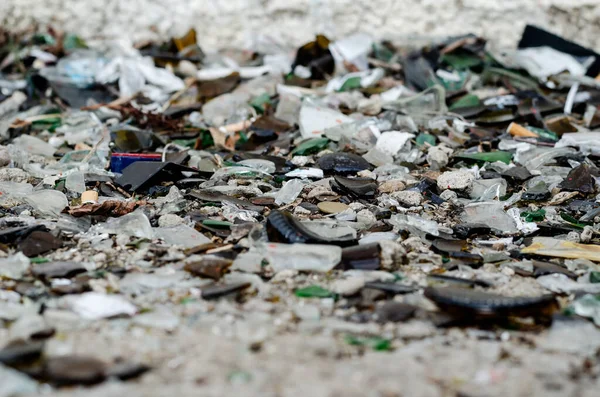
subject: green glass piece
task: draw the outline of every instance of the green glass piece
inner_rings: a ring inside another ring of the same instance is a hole
[[[506,108],[504,109],[491,111],[487,111],[478,117],[477,116],[476,122],[480,123],[491,124],[506,123],[514,120],[515,116],[510,108]]]
[[[359,337],[350,335],[346,335],[345,339],[348,344],[356,346],[367,346],[371,348],[376,351],[387,351],[391,350],[391,341],[388,339],[380,337]]]
[[[291,153],[293,155],[302,155],[313,154],[318,152],[324,148],[329,143],[329,139],[325,138],[313,138],[303,142],[294,149]]]
[[[521,213],[521,217],[525,218],[525,221],[530,222],[539,222],[544,220],[545,218],[546,211],[543,209],[539,209],[535,211],[525,211]]]
[[[326,298],[334,296],[332,292],[324,288],[317,285],[312,285],[307,287],[295,290],[295,296],[303,298]]]
[[[561,212],[560,215],[561,218],[572,226],[579,229],[583,229],[589,223],[580,221],[574,217],[565,212]]]
[[[338,91],[341,92],[348,91],[354,89],[360,88],[361,86],[361,77],[351,77],[346,80],[343,84]]]
[[[600,283],[600,272],[598,271],[592,271],[591,273],[590,271],[589,279],[591,283]]]
[[[63,41],[63,47],[66,52],[70,52],[76,49],[88,48],[87,44],[86,43],[83,39],[76,35],[71,34],[67,34],[69,35],[66,35]]]
[[[190,139],[176,139],[172,141],[174,143],[180,146],[191,148],[193,148],[194,147],[196,143],[196,139],[194,138]]]
[[[244,371],[233,370],[235,371],[230,372],[228,376],[228,380],[233,383],[239,384],[240,383],[247,383],[251,381],[253,376],[249,373]]]
[[[204,130],[201,134],[201,148],[206,148],[210,147],[214,145],[214,141],[212,137],[212,136],[208,130]]]
[[[575,314],[575,309],[572,307],[567,307],[563,310],[562,314],[568,317],[576,315]]]
[[[441,56],[441,61],[446,64],[457,70],[463,70],[472,68],[481,65],[483,61],[478,57],[474,55],[466,54],[445,54]]]
[[[33,40],[35,44],[46,45],[55,45],[56,41],[54,37],[47,33],[40,33],[33,36]]]
[[[264,113],[266,108],[266,105],[271,103],[271,98],[269,94],[265,93],[264,93],[260,95],[251,100],[250,105],[254,108],[260,113]]]
[[[41,120],[37,120],[32,122],[32,129],[37,130],[48,130],[49,132],[53,132],[57,129],[56,128],[60,127],[62,123],[62,119],[59,117],[51,117]]]
[[[475,95],[471,94],[468,94],[463,96],[453,103],[449,108],[451,110],[468,107],[475,107],[481,105],[481,102],[479,98]]]
[[[378,43],[374,43],[372,47],[375,58],[381,60],[385,62],[390,62],[392,58],[395,54],[385,46]]]
[[[231,222],[217,220],[207,219],[202,221],[202,225],[209,227],[223,229],[228,229],[230,228],[232,224]]]
[[[197,301],[197,299],[192,297],[185,297],[180,300],[180,304],[184,305],[187,304]]]
[[[487,83],[495,81],[499,81],[504,79],[508,79],[513,87],[519,90],[531,90],[538,91],[539,89],[537,81],[529,77],[524,76],[518,73],[501,68],[495,67],[487,67],[482,76],[483,83]]]
[[[422,146],[426,143],[427,143],[431,146],[435,146],[436,144],[436,138],[434,135],[425,133],[420,133],[416,138],[416,140],[417,146],[421,147]]]
[[[535,127],[528,126],[527,128],[531,131],[539,135],[539,137],[548,140],[555,142],[556,142],[560,139],[559,138],[557,134],[553,132],[548,130]]]
[[[140,238],[126,244],[126,246],[130,247],[139,248],[144,243],[146,243],[152,241],[146,238]]]
[[[35,258],[31,258],[30,261],[31,263],[36,264],[46,263],[50,261],[49,259],[42,257],[33,257]]]
[[[499,161],[508,164],[511,162],[513,154],[509,152],[503,151],[493,151],[491,152],[469,153],[464,153],[456,156],[457,158],[482,162],[494,162]]]
[[[452,74],[458,75],[458,79],[448,79],[442,78],[438,74],[436,80],[448,91],[458,91],[464,88],[464,86],[468,79],[471,74],[467,71],[456,71]]]
[[[64,154],[60,161],[61,164],[66,164],[74,162],[80,162],[84,160],[88,155],[90,151],[88,150],[78,150],[74,151],[71,151]]]

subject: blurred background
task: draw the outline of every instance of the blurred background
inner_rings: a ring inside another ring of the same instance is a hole
[[[0,24],[9,29],[23,29],[33,24],[50,25],[88,38],[97,37],[128,37],[136,41],[170,37],[181,34],[193,27],[197,30],[199,45],[208,50],[226,47],[250,48],[260,41],[296,46],[312,39],[315,33],[323,33],[335,40],[357,31],[367,32],[377,38],[400,40],[439,37],[470,32],[484,36],[495,46],[515,46],[526,24],[530,23],[546,28],[566,38],[595,49],[600,49],[600,0],[505,0],[501,1],[479,0],[228,0],[27,0],[1,0],[0,5]]]

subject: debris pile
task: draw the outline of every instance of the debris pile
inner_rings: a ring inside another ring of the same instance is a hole
[[[375,40],[362,33],[333,42],[321,35],[293,52],[271,47],[250,51],[202,52],[194,31],[166,42],[132,46],[119,42],[86,42],[75,36],[50,32],[0,36],[0,373],[9,395],[39,391],[43,382],[51,386],[161,384],[164,376],[191,377],[182,363],[195,358],[185,356],[220,339],[241,342],[250,356],[280,345],[282,338],[304,335],[337,347],[336,361],[377,351],[410,356],[425,339],[446,347],[492,340],[527,371],[526,355],[543,356],[559,350],[561,360],[575,361],[564,381],[594,382],[599,372],[600,314],[600,55],[529,25],[517,49],[492,53],[483,38],[465,34],[415,49]],[[269,366],[254,368],[241,361],[222,365],[231,373],[218,382],[249,385]],[[471,375],[455,392],[467,396],[476,384],[494,384],[493,374]],[[271,377],[243,395],[262,395],[280,388]],[[418,378],[441,387],[455,381],[440,374]],[[207,368],[193,382],[202,385],[216,382]],[[433,367],[437,353],[425,349],[423,355]],[[192,343],[189,333],[205,335]],[[499,353],[494,365],[504,368]],[[491,395],[507,395],[495,387]]]

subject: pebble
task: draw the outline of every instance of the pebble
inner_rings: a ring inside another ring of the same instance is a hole
[[[349,206],[350,208],[355,211],[359,211],[365,209],[366,206],[364,204],[357,202],[353,202],[349,204]]]
[[[365,279],[358,277],[354,277],[346,279],[337,280],[332,283],[331,288],[332,291],[343,296],[350,296],[355,294],[363,288],[365,284]]]
[[[466,170],[458,170],[456,171],[451,171],[445,172],[438,177],[437,182],[438,188],[444,190],[444,189],[459,190],[466,190],[472,187],[475,178],[474,174],[470,171]]]
[[[49,232],[38,231],[34,231],[19,243],[18,247],[23,253],[25,255],[29,257],[33,257],[61,247],[63,243],[61,239],[57,238]]]
[[[75,275],[86,271],[85,267],[81,263],[64,261],[58,261],[54,262],[51,262],[34,265],[31,270],[31,271],[34,276],[48,278],[54,278],[58,277],[63,278],[69,278]]]
[[[372,171],[368,170],[364,170],[357,173],[358,178],[359,177],[372,179],[376,179],[377,177],[377,175]]]
[[[568,233],[566,240],[578,243],[580,242],[580,234],[577,232],[573,231]]]
[[[178,64],[177,69],[179,72],[185,76],[190,77],[196,77],[198,70],[196,66],[191,62],[187,60],[180,60]]]
[[[48,359],[45,365],[45,376],[51,381],[56,383],[65,385],[82,384],[92,384],[100,382],[104,380],[106,367],[105,363],[95,358],[82,356],[68,355],[70,356],[61,356]]]
[[[299,305],[293,308],[294,315],[303,321],[318,321],[320,318],[320,311],[319,307],[315,305],[306,304],[304,305]]]
[[[440,198],[441,198],[446,201],[454,201],[458,199],[458,197],[457,193],[451,190],[445,190],[440,194]]]
[[[356,221],[361,224],[365,225],[367,228],[376,223],[377,223],[377,219],[375,215],[369,210],[365,209],[360,211],[356,214]]]
[[[291,158],[293,159],[289,160],[295,165],[299,167],[303,167],[310,163],[312,161],[310,156],[300,156],[298,155]]]
[[[594,230],[592,226],[585,226],[580,236],[580,241],[583,243],[589,243],[593,237]]]
[[[294,209],[294,214],[297,215],[310,215],[311,213],[311,211],[300,206],[296,206]]]
[[[321,169],[326,173],[343,174],[353,174],[363,170],[369,169],[370,165],[365,159],[353,153],[340,152],[338,153],[334,153],[326,154],[319,158],[318,163]]]
[[[379,186],[378,190],[383,193],[390,193],[404,190],[406,188],[406,184],[401,180],[400,180],[394,179],[396,180],[389,180],[384,182]]]
[[[284,281],[292,279],[298,274],[298,270],[288,269],[284,269],[284,270],[277,272],[271,280],[272,283],[284,282]]]
[[[423,199],[422,193],[415,191],[399,191],[391,194],[391,197],[397,200],[401,204],[406,207],[414,207],[420,205]]]
[[[183,218],[177,215],[173,214],[166,214],[159,217],[158,221],[158,225],[161,227],[172,227],[177,226],[183,223]]]
[[[551,200],[548,203],[548,205],[558,205],[563,203],[572,198],[573,198],[579,194],[580,193],[576,191],[574,192],[560,192],[553,196]]]
[[[380,259],[381,257],[381,267],[384,269],[393,269],[403,262],[406,255],[406,251],[404,247],[400,244],[394,241],[383,240],[378,242],[381,248]]]
[[[349,207],[349,206],[345,204],[338,202],[333,202],[323,201],[318,204],[318,208],[323,212],[329,214],[335,214],[340,213],[350,208]]]
[[[396,322],[400,322],[405,321],[413,317],[417,307],[413,305],[408,304],[395,301],[390,301],[385,303],[377,308],[375,313],[378,323]]]
[[[11,160],[10,154],[7,147],[5,146],[0,146],[0,167],[4,167],[10,164]]]
[[[445,167],[449,163],[449,159],[447,151],[440,147],[436,146],[430,148],[427,155],[426,159],[430,166],[432,170],[439,170]]]
[[[2,168],[0,171],[0,181],[21,182],[26,182],[28,178],[28,174],[24,170],[17,168]]]

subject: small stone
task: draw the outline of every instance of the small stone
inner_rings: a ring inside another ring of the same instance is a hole
[[[218,280],[222,277],[225,272],[231,265],[232,261],[228,259],[215,256],[208,256],[203,257],[200,261],[189,263],[185,265],[184,269],[196,276]]]
[[[99,383],[105,379],[105,374],[106,366],[104,362],[92,357],[70,355],[51,358],[46,361],[44,371],[44,375],[50,381],[62,385],[89,384]]]
[[[384,269],[396,269],[399,265],[403,263],[406,257],[406,250],[401,244],[394,241],[383,240],[379,242],[381,250],[380,256],[381,258],[381,267]]]
[[[158,221],[158,225],[161,227],[172,227],[177,226],[183,223],[183,218],[177,215],[173,214],[166,214],[159,217]]]
[[[293,309],[294,315],[303,321],[318,321],[320,318],[320,310],[318,306],[309,304],[305,304],[297,306]]]
[[[151,369],[150,367],[144,364],[132,362],[123,362],[112,365],[106,372],[106,377],[115,377],[121,380],[127,380],[136,378],[143,374]]]
[[[294,209],[294,214],[297,215],[310,215],[311,213],[311,211],[301,206],[296,206]]]
[[[323,201],[318,204],[318,208],[323,212],[329,214],[336,214],[344,211],[350,208],[349,207],[349,206],[345,204],[338,202],[333,202]]]
[[[49,251],[62,247],[62,240],[57,238],[49,232],[34,231],[20,243],[18,247],[23,253],[25,255],[29,257],[34,257]]]
[[[33,266],[32,271],[33,275],[38,277],[51,278],[61,277],[59,278],[69,278],[86,271],[86,268],[79,263],[75,262],[59,261],[55,262],[51,262],[39,264]]]
[[[190,77],[196,77],[198,70],[196,66],[191,62],[187,60],[180,60],[177,67],[178,72],[185,76]]]
[[[299,167],[303,167],[310,163],[311,162],[311,158],[307,156],[303,156],[297,155],[299,156],[294,156],[290,161],[295,165]]]
[[[232,294],[236,294],[242,290],[249,287],[252,284],[248,282],[241,282],[237,283],[222,285],[213,285],[202,288],[201,294],[202,298],[206,300],[219,298],[228,295]]]
[[[363,170],[369,169],[370,165],[366,160],[356,154],[343,152],[326,154],[319,158],[318,163],[320,167],[325,173],[334,174],[354,174]]]
[[[4,167],[10,164],[11,160],[10,154],[7,147],[5,146],[0,146],[0,167]]]
[[[471,188],[475,179],[474,175],[471,171],[463,170],[458,170],[456,171],[451,171],[445,172],[439,176],[437,180],[437,184],[439,189],[464,190]]]
[[[0,171],[0,181],[21,182],[26,182],[28,178],[28,174],[24,170],[17,168],[2,168]]]
[[[580,236],[580,241],[583,243],[589,243],[593,237],[594,230],[592,226],[585,226]]]
[[[0,349],[0,364],[14,366],[34,362],[39,359],[42,354],[44,346],[43,342],[23,342],[23,340],[17,339],[16,341],[9,344]]]
[[[358,178],[359,177],[372,179],[376,179],[377,178],[376,174],[372,171],[368,170],[364,170],[357,173]]]
[[[404,190],[406,188],[406,184],[403,181],[395,179],[397,180],[390,180],[386,181],[379,186],[378,190],[383,193],[390,193]]]
[[[377,308],[375,313],[376,319],[379,323],[396,322],[400,322],[405,321],[413,317],[417,307],[412,305],[394,301],[390,301],[385,303]]]
[[[574,192],[560,192],[553,196],[551,200],[548,203],[548,205],[558,205],[563,203],[572,198],[573,198],[579,194],[580,193],[576,191]]]
[[[579,241],[580,243],[580,234],[577,232],[573,231],[568,233],[566,240],[578,243]]]
[[[440,170],[448,164],[449,160],[448,154],[446,149],[436,146],[430,148],[426,158],[432,170]]]
[[[356,214],[356,221],[361,224],[368,228],[376,223],[377,223],[377,219],[375,215],[371,211],[367,209],[363,209]]]
[[[271,283],[280,283],[285,281],[292,280],[299,273],[297,270],[289,269],[285,269],[276,273],[274,277],[271,279]]]
[[[450,201],[450,202],[454,201],[458,199],[458,197],[457,193],[451,190],[445,190],[440,194],[440,198],[441,198],[446,201]]]
[[[401,338],[408,339],[422,339],[430,336],[435,334],[436,330],[435,326],[429,322],[423,321],[411,321],[401,324],[397,329],[397,336]]]
[[[406,207],[414,207],[420,205],[423,199],[422,193],[415,191],[399,191],[391,194],[391,197],[397,200],[401,204]]]
[[[349,204],[349,206],[352,210],[356,211],[360,211],[364,209],[365,207],[365,205],[361,203],[357,202],[353,202]]]
[[[365,282],[363,278],[357,277],[353,277],[348,279],[338,280],[334,281],[331,286],[331,291],[344,296],[350,296],[355,294],[361,290],[364,286]]]

